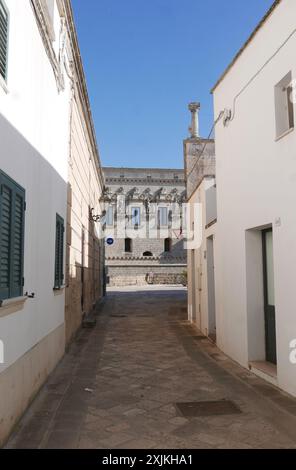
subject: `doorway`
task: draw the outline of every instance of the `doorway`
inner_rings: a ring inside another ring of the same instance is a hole
[[[209,338],[216,342],[216,312],[215,289],[215,276],[214,253],[214,239],[212,235],[211,237],[207,238],[207,269],[208,303],[208,334]]]
[[[196,323],[197,319],[196,310],[196,276],[195,272],[196,268],[195,263],[195,250],[191,250],[191,273],[192,287],[191,291],[192,297],[192,322]]]
[[[271,228],[262,231],[263,259],[263,270],[264,292],[264,303],[265,325],[265,337],[266,361],[277,365],[276,342],[276,324],[275,305],[274,282],[274,271],[273,248],[273,232]]]

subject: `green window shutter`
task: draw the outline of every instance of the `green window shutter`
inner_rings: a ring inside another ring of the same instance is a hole
[[[64,275],[63,271],[64,259],[64,221],[57,213],[56,218],[56,230],[55,253],[55,274],[54,287],[57,289],[61,288],[64,282]]]
[[[7,62],[8,42],[8,34],[9,18],[7,10],[4,5],[4,3],[0,0],[0,74],[4,80],[6,80],[7,74]]]
[[[1,186],[0,199],[0,299],[6,299],[21,296],[23,293],[23,279],[24,257],[24,227],[25,195],[25,191],[5,174],[0,171],[0,182]]]
[[[0,299],[5,299],[9,298],[10,294],[10,251],[11,253],[10,245],[11,247],[10,241],[12,205],[12,193],[9,187],[3,184],[1,186],[0,220]]]
[[[14,206],[12,221],[12,229],[13,237],[12,235],[11,256],[11,297],[21,296],[23,292],[23,279],[24,237],[24,212],[25,204],[24,197],[18,190],[14,192],[13,203],[13,208]]]

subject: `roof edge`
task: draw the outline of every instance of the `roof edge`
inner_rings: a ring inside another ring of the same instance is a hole
[[[251,42],[258,32],[262,27],[274,11],[278,5],[283,1],[281,0],[275,0],[274,2],[261,20],[248,38],[247,40],[239,50],[230,63],[224,71],[211,90],[211,94],[212,94],[223,80],[227,74],[237,61],[247,47]]]
[[[141,171],[145,170],[150,171],[161,171],[165,172],[169,171],[176,172],[182,172],[185,170],[181,168],[160,168],[140,167],[121,167],[103,166],[103,171],[106,170],[124,170]]]

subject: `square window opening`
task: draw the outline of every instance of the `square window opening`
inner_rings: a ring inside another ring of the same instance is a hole
[[[276,138],[280,138],[280,137],[290,130],[294,128],[294,110],[293,95],[292,74],[290,71],[275,87],[275,107],[276,129]]]

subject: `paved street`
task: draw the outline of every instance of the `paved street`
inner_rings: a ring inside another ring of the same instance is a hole
[[[186,322],[186,290],[182,288],[159,289],[155,288],[138,291],[127,288],[121,292],[114,290],[109,292],[107,301],[98,316],[96,328],[82,330],[66,355],[30,408],[7,445],[8,448],[224,448],[296,448],[296,401],[232,362],[221,353]],[[184,416],[175,404],[181,403],[224,400],[214,408],[198,407],[198,416]],[[233,403],[227,414],[223,414],[223,404],[227,405],[229,401]]]

